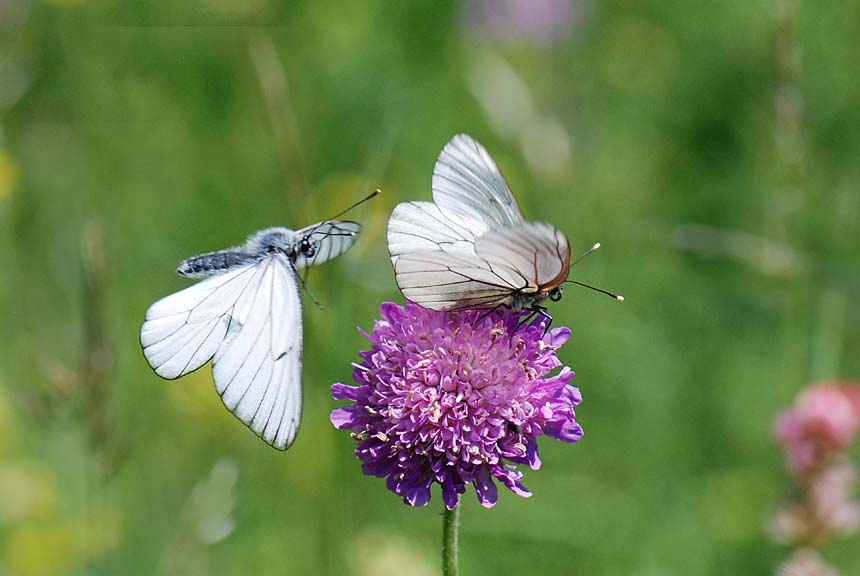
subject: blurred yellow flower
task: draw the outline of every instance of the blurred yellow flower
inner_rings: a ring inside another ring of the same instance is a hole
[[[356,535],[349,547],[351,561],[355,563],[356,574],[380,576],[393,576],[403,574],[410,574],[414,576],[429,576],[437,573],[435,553],[418,541],[410,539],[400,534],[375,528],[371,528]]]
[[[19,576],[54,576],[68,572],[82,558],[77,531],[77,527],[68,522],[60,520],[55,522],[42,522],[23,525],[10,532],[5,545],[5,563],[10,573]]]
[[[38,518],[48,516],[56,509],[57,497],[57,488],[53,477],[46,468],[37,463],[31,462],[7,462],[0,464],[0,527],[33,518]]]
[[[22,523],[9,532],[2,552],[5,559],[5,567],[9,569],[9,573],[18,576],[28,576],[57,575],[72,571],[75,566],[86,560],[99,557],[114,548],[119,541],[122,534],[122,523],[115,509],[102,507],[94,510],[85,516],[74,520],[58,517]]]
[[[9,196],[16,190],[20,177],[20,169],[18,164],[6,150],[0,148],[0,201]]]

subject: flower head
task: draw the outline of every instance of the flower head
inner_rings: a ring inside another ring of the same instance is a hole
[[[549,44],[565,39],[573,33],[587,14],[587,6],[583,0],[468,0],[463,3],[463,13],[466,30],[476,36],[501,41],[514,41],[523,40],[541,44]]]
[[[830,457],[850,444],[860,430],[860,388],[850,384],[817,384],[806,389],[797,398],[793,406],[781,414],[775,423],[775,434],[784,447],[789,467],[797,476],[804,476],[826,464]]]
[[[853,535],[860,527],[860,502],[856,497],[858,470],[849,453],[850,445],[857,437],[860,430],[860,385],[844,382],[839,384],[821,383],[808,387],[799,394],[792,407],[780,414],[775,423],[776,436],[783,446],[788,466],[800,488],[800,497],[787,502],[777,511],[771,524],[771,535],[780,542],[820,547],[836,537]]]
[[[431,484],[440,483],[445,506],[452,510],[469,483],[474,486],[481,505],[492,507],[498,499],[495,479],[520,496],[532,495],[521,483],[523,473],[515,468],[520,464],[539,469],[537,438],[543,434],[572,444],[584,435],[573,410],[582,400],[578,389],[569,385],[574,373],[566,366],[553,376],[549,374],[562,365],[555,353],[571,336],[568,328],[555,328],[545,332],[547,320],[541,317],[521,324],[524,314],[507,310],[447,312],[434,311],[409,303],[404,307],[390,302],[382,304],[381,316],[370,335],[371,349],[361,352],[362,364],[357,364],[353,376],[359,386],[333,384],[333,398],[350,400],[352,404],[333,410],[330,420],[339,429],[352,429],[358,442],[355,452],[365,474],[387,478],[387,487],[415,507],[429,503]]]

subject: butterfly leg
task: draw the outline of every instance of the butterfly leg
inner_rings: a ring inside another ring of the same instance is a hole
[[[529,321],[536,316],[540,316],[548,320],[544,327],[544,335],[546,334],[550,327],[553,321],[552,317],[549,313],[547,308],[538,304],[534,304],[531,308],[531,312],[521,323],[521,324]]]
[[[530,308],[528,308],[528,314],[519,321],[517,331],[521,327],[531,322],[537,315],[547,319],[548,321],[544,327],[544,331],[543,334],[545,335],[552,323],[552,317],[548,312],[547,308],[536,304],[535,304]]]
[[[308,295],[315,305],[320,309],[324,308],[322,305],[308,288],[306,282],[308,275],[309,275],[310,267],[308,267],[305,272],[305,276],[303,277],[293,268],[297,279],[298,279],[301,286]]]
[[[486,313],[479,316],[475,322],[475,324],[479,323],[483,319],[488,317],[504,306],[503,304],[499,304],[492,308],[487,312]]]

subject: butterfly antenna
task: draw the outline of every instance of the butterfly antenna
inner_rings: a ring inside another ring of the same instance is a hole
[[[585,287],[597,292],[604,294],[614,299],[622,302],[625,300],[624,296],[617,294],[612,293],[608,291],[583,283],[577,281],[571,280],[566,280],[565,283],[571,283]]]
[[[612,293],[596,287],[573,280],[566,280],[565,282],[579,285],[601,293],[611,297],[612,298],[619,301],[624,301],[624,297],[621,295]],[[590,248],[577,258],[570,264],[571,269],[573,267],[587,256],[601,247],[601,243],[597,242],[590,247]]]
[[[345,214],[356,207],[381,193],[381,189],[377,189],[368,195],[332,217],[322,221],[308,232],[306,236],[310,236],[315,233],[317,229]],[[333,235],[337,235],[335,234],[329,234],[326,236]]]
[[[570,267],[573,267],[587,256],[601,247],[601,243],[597,242],[581,255],[573,261],[570,265]]]
[[[367,196],[361,199],[342,211],[332,217],[328,219],[328,221],[336,219],[350,211],[363,203],[382,193],[380,189],[376,189]]]

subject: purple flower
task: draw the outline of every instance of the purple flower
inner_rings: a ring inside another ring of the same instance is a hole
[[[429,501],[432,482],[440,483],[446,508],[454,509],[467,484],[472,484],[483,507],[492,507],[498,499],[496,480],[521,497],[532,495],[520,482],[524,474],[515,467],[522,463],[535,470],[540,467],[537,438],[543,434],[572,444],[584,435],[575,418],[574,408],[582,400],[578,389],[568,384],[575,374],[567,367],[550,376],[561,364],[555,352],[571,337],[568,328],[555,328],[545,333],[546,319],[540,317],[521,325],[525,313],[499,310],[490,313],[479,310],[452,313],[429,310],[409,302],[405,307],[389,302],[381,306],[382,319],[376,321],[371,335],[362,332],[372,343],[371,349],[360,352],[363,362],[356,365],[353,377],[359,386],[332,384],[333,398],[350,400],[352,404],[333,410],[330,421],[339,429],[351,429],[358,444],[355,451],[365,474],[387,478],[387,486],[412,506],[425,506]]]
[[[463,17],[467,31],[475,35],[501,41],[527,40],[541,44],[547,44],[564,39],[571,34],[583,19],[587,10],[584,0],[464,0],[462,5],[463,9]]]

